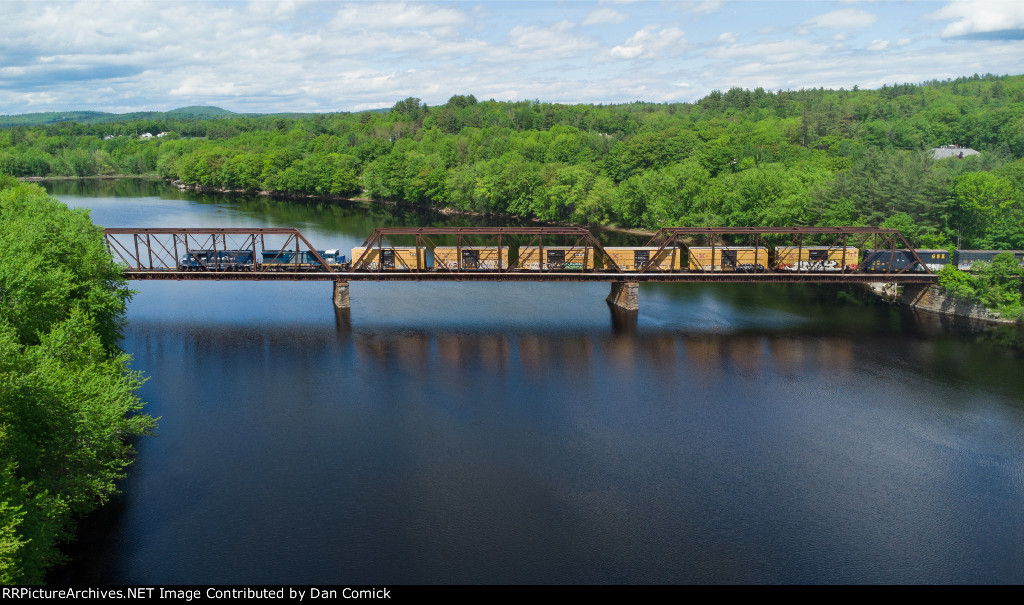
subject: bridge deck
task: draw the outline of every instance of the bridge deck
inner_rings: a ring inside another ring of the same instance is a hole
[[[364,271],[330,272],[241,271],[233,272],[222,271],[128,270],[124,274],[128,280],[171,280],[302,281],[368,281],[391,282],[424,281],[504,282],[645,282],[696,283],[853,283],[886,282],[931,284],[937,281],[937,275],[921,273],[816,273],[770,272],[757,273],[729,272],[638,273],[582,272],[478,271],[455,272],[451,271],[395,271],[373,272]]]

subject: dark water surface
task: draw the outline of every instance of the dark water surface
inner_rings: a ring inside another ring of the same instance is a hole
[[[161,417],[157,437],[143,439],[121,495],[84,525],[73,564],[56,575],[61,582],[129,584],[222,583],[791,583],[1024,583],[1024,367],[1018,330],[968,331],[944,319],[862,302],[833,288],[805,286],[643,284],[636,323],[614,321],[605,302],[606,284],[351,284],[352,313],[335,314],[329,283],[137,282],[123,346],[149,379],[141,391],[150,414]],[[321,248],[359,245],[374,226],[433,224],[434,216],[397,208],[196,196],[158,184],[122,183],[53,183],[47,187],[68,205],[90,207],[95,221],[106,226],[296,226]]]

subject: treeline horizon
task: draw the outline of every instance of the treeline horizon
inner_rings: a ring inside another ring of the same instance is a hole
[[[709,94],[695,103],[635,103],[604,105],[479,101],[472,95],[454,95],[444,105],[431,107],[411,96],[385,112],[258,116],[214,113],[216,117],[172,117],[97,123],[64,122],[50,125],[0,128],[0,172],[22,177],[122,175],[152,175],[203,188],[291,194],[372,198],[424,206],[582,224],[656,229],[665,226],[753,226],[864,225],[898,227],[919,247],[1024,249],[1024,76],[973,76],[951,80],[887,86],[878,89],[771,91],[734,88]],[[968,157],[936,160],[929,149],[953,144],[982,152]],[[167,136],[141,140],[142,132]]]

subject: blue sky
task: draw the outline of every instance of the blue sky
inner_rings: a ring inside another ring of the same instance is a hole
[[[386,107],[412,95],[431,105],[443,104],[452,94],[473,94],[479,99],[593,103],[695,101],[714,89],[763,87],[770,90],[816,87],[875,88],[887,84],[950,78],[977,73],[1024,74],[1024,0],[833,0],[715,0],[681,1],[362,2],[257,0],[249,2],[129,1],[32,2],[0,0],[0,114],[74,110],[128,111],[166,110],[189,105],[215,105],[237,112],[311,112],[350,111]]]

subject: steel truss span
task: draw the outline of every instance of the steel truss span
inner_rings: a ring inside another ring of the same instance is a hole
[[[473,282],[585,282],[597,283],[620,282],[708,283],[851,283],[887,282],[932,284],[937,281],[936,275],[923,273],[883,274],[853,273],[843,274],[723,273],[602,273],[504,272],[500,273],[438,272],[356,272],[344,271],[313,273],[198,272],[154,271],[125,271],[125,277],[131,280],[269,281],[364,281],[387,282],[427,282],[450,281]]]
[[[867,227],[735,227],[663,228],[644,247],[604,248],[587,229],[576,227],[401,227],[375,229],[347,260],[340,250],[318,250],[295,228],[106,228],[106,243],[129,280],[400,281],[565,282],[859,283],[868,282],[935,283],[937,277],[897,230]],[[857,246],[870,246],[889,260],[869,273],[858,269]],[[769,266],[768,251],[783,249],[797,261],[784,268]],[[831,269],[815,270],[813,256],[831,259]],[[696,264],[691,249],[700,251],[708,264]],[[745,244],[731,244],[722,236],[739,236]],[[753,262],[735,264],[740,252]],[[902,266],[896,267],[897,249]]]

